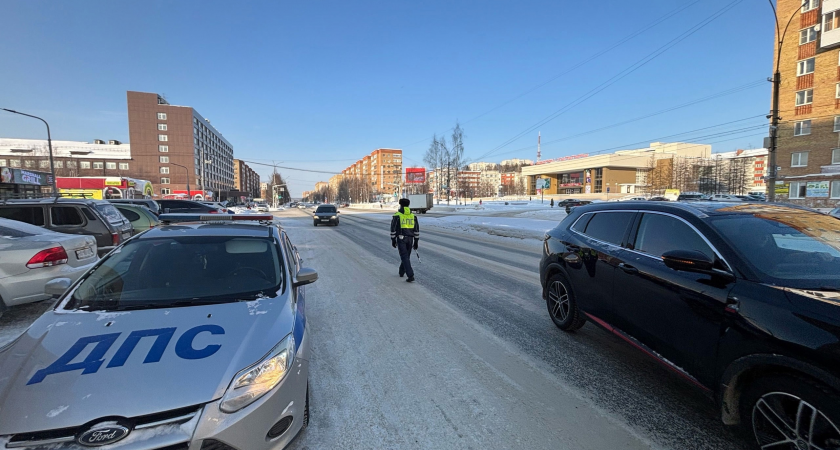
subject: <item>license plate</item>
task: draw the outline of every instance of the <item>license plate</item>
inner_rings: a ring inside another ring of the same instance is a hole
[[[85,249],[76,250],[76,258],[80,260],[92,257],[94,254],[94,252],[92,248],[83,248]]]
[[[322,222],[327,222],[331,219],[321,219]]]

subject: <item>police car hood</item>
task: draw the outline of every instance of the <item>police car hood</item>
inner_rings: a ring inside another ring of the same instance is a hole
[[[42,316],[18,339],[0,351],[0,435],[78,426],[106,416],[135,417],[210,402],[221,397],[236,374],[261,359],[293,329],[294,313],[285,295],[276,298],[203,306],[111,312],[50,311]]]

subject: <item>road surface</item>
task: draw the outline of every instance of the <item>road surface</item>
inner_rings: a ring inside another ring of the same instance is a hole
[[[299,209],[277,213],[307,265],[319,271],[319,282],[306,287],[308,320],[312,339],[310,427],[291,445],[293,449],[427,448],[454,449],[747,449],[746,438],[722,426],[710,399],[615,337],[589,324],[575,334],[562,333],[549,319],[538,282],[539,242],[424,227],[421,215],[420,263],[413,257],[417,283],[409,284],[397,276],[398,254],[389,244],[389,216],[343,210],[339,227],[313,226],[311,217]]]

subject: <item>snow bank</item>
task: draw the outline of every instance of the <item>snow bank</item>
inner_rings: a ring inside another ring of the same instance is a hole
[[[426,227],[450,229],[455,229],[471,233],[480,233],[522,239],[542,239],[546,231],[553,228],[558,224],[560,220],[552,220],[532,219],[513,217],[452,216],[451,216],[445,217],[422,217],[421,222],[421,227]]]

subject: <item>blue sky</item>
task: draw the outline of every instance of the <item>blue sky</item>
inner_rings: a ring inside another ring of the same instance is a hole
[[[337,172],[378,147],[403,148],[407,165],[419,165],[433,133],[445,133],[458,120],[463,123],[467,158],[482,156],[615,75],[733,1],[719,0],[570,2],[553,0],[485,1],[226,1],[61,2],[12,0],[0,3],[5,45],[1,46],[0,106],[40,115],[50,122],[54,139],[90,141],[97,138],[128,141],[125,90],[164,93],[172,104],[193,106],[232,142],[237,158],[256,162],[283,161],[282,166]],[[760,0],[742,0],[727,13],[649,63],[563,115],[539,127],[544,143],[654,112],[767,78],[772,73],[773,19],[768,3]],[[632,144],[767,113],[771,86],[767,83],[730,95],[636,122],[543,146],[543,158],[591,152]],[[0,137],[44,138],[41,122],[4,113],[0,115]],[[604,55],[485,115],[475,118],[543,83],[668,14],[689,4],[683,11]],[[508,158],[536,158],[536,130],[484,158],[496,162]],[[716,151],[762,146],[762,129],[707,139]],[[296,196],[330,175],[282,169]],[[689,138],[764,123],[761,117],[685,137]],[[264,176],[272,169],[254,166]]]

